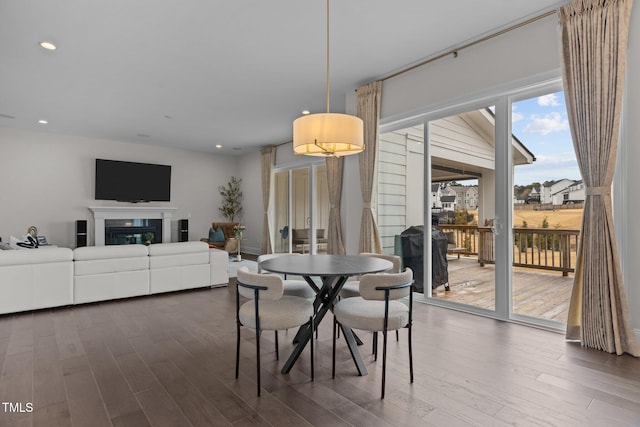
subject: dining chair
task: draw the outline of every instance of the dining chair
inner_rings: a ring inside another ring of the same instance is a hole
[[[355,329],[383,333],[383,355],[381,399],[384,399],[386,374],[387,331],[408,328],[408,341],[410,376],[410,382],[413,383],[412,336],[412,315],[413,301],[411,287],[413,280],[413,271],[407,267],[403,273],[389,273],[367,274],[361,277],[359,284],[360,297],[345,298],[339,301],[334,307],[332,378],[335,378],[336,332],[339,326]],[[398,300],[410,296],[408,305]]]
[[[278,358],[278,350],[277,331],[309,324],[313,334],[314,325],[314,310],[312,302],[304,298],[287,295],[283,295],[283,281],[281,277],[275,274],[262,274],[249,271],[247,267],[241,267],[237,273],[236,300],[237,337],[236,360],[236,368],[235,375],[237,380],[239,373],[240,341],[241,325],[255,330],[256,334],[257,391],[259,397],[261,391],[260,372],[260,335],[263,330],[272,330],[276,332],[276,358]],[[314,353],[313,340],[310,340],[311,366],[311,380],[314,381]],[[240,306],[240,296],[250,299]]]
[[[397,273],[401,272],[402,261],[400,257],[395,255],[391,255],[374,253],[363,252],[358,255],[365,256],[374,257],[390,261],[394,266],[386,272],[393,273]],[[359,280],[350,280],[345,283],[339,295],[340,299],[360,296],[359,285]],[[374,333],[372,347],[372,352],[374,355],[374,360],[377,360],[377,351],[378,343],[377,339],[378,335]],[[396,329],[396,340],[399,341],[399,334]]]
[[[295,279],[288,279],[285,273],[283,276],[284,295],[298,296],[299,297],[314,301],[316,293],[305,280]],[[261,268],[261,262],[266,260],[284,256],[303,256],[302,254],[294,253],[275,253],[271,254],[262,254],[257,257],[258,271],[259,273],[263,273],[266,271]],[[316,340],[318,337],[318,331],[316,328]]]
[[[316,293],[305,280],[295,279],[288,279],[285,274],[283,277],[283,294],[286,295],[296,296],[307,299],[315,300]],[[272,254],[262,254],[257,257],[258,271],[259,273],[263,273],[266,271],[261,268],[261,263],[266,260],[284,256],[304,256],[296,253],[274,253]]]

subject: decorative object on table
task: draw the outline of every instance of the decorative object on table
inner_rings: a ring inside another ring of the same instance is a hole
[[[329,0],[326,1],[326,113],[308,114],[298,118],[293,123],[293,143],[294,153],[315,156],[329,156],[338,157],[362,152],[364,148],[364,127],[362,119],[353,115],[330,113],[330,63],[329,12]]]
[[[243,234],[247,227],[241,224],[238,224],[234,226],[235,236],[235,237],[237,241],[237,256],[236,261],[241,261],[240,243],[242,239]]]
[[[153,232],[148,232],[144,234],[145,242],[143,243],[147,246],[151,245],[153,242],[155,235]]]
[[[228,219],[229,221],[233,222],[236,217],[241,217],[243,212],[242,202],[243,200],[243,193],[240,187],[242,180],[231,176],[231,179],[226,186],[219,186],[218,190],[223,199],[222,205],[219,210],[223,217]]]

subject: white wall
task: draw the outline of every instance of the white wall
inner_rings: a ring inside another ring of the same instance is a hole
[[[23,236],[29,226],[35,225],[41,234],[46,236],[50,244],[67,247],[75,247],[75,220],[88,219],[89,244],[93,245],[93,217],[87,206],[121,206],[134,204],[106,201],[95,201],[94,194],[95,158],[166,164],[172,165],[171,202],[162,203],[158,202],[145,204],[145,206],[176,206],[172,224],[172,241],[177,241],[177,219],[190,218],[190,241],[207,236],[211,221],[222,219],[217,211],[221,201],[217,187],[226,183],[232,175],[237,173],[238,158],[176,149],[161,148],[145,145],[0,128],[0,237],[8,243],[10,235]]]
[[[244,213],[240,221],[247,227],[241,243],[241,251],[249,253],[260,254],[264,210],[262,200],[261,162],[260,157],[260,152],[256,150],[242,156],[239,161],[238,168],[238,175],[242,180],[241,187],[244,196],[243,209]]]

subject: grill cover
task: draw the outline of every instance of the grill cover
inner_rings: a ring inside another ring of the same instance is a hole
[[[404,231],[397,237],[400,241],[400,251],[396,251],[396,254],[401,256],[404,267],[408,267],[412,269],[414,273],[414,279],[413,290],[417,292],[424,292],[424,270],[423,266],[424,250],[423,226],[412,226]],[[445,235],[438,227],[432,227],[432,288],[448,283],[447,247],[448,243]]]

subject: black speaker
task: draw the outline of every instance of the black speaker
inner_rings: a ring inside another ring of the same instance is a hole
[[[82,247],[87,246],[87,220],[76,220],[76,247]]]
[[[178,222],[178,228],[179,242],[187,242],[189,239],[189,220],[187,219],[180,219]]]

